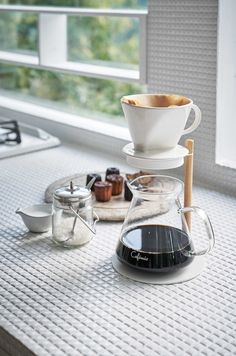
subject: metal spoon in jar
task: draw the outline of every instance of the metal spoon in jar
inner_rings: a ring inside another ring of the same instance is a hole
[[[79,207],[76,212],[72,207],[70,208],[72,212],[76,215],[74,219],[72,230],[71,232],[74,233],[74,231],[77,219],[78,217],[90,231],[94,233],[93,229],[79,216],[78,211],[79,213]],[[96,177],[93,177],[86,186],[86,189],[90,190],[96,179]]]

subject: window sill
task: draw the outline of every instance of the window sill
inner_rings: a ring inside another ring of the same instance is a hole
[[[236,162],[231,160],[226,159],[219,157],[221,158],[217,158],[216,160],[216,164],[219,166],[232,169],[235,170],[236,170]]]
[[[23,101],[5,97],[6,96],[0,96],[0,102],[1,116],[5,118],[14,119],[18,121],[39,127],[60,138],[62,142],[68,142],[93,147],[102,150],[108,150],[113,152],[111,153],[121,154],[121,150],[124,145],[131,141],[131,140],[128,128],[122,127],[115,125],[68,113],[59,111]]]

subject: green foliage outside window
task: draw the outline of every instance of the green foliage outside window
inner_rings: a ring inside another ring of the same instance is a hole
[[[57,107],[72,112],[77,112],[97,118],[104,114],[104,119],[115,120],[115,115],[119,121],[122,114],[119,100],[123,95],[145,91],[145,86],[119,81],[89,78],[56,72],[9,65],[0,64],[0,90],[8,95],[21,98],[42,103],[51,107]],[[138,62],[138,21],[125,18],[87,17],[74,17],[68,17],[68,54],[69,60],[78,60],[93,63],[123,66],[130,68],[137,68]],[[32,54],[37,54],[37,14],[21,13],[1,13],[0,18],[0,50],[7,50]],[[64,6],[94,7],[105,8],[144,8],[147,0],[118,0],[114,1],[102,0],[41,0],[15,1],[9,0],[0,2],[2,4],[10,4]]]

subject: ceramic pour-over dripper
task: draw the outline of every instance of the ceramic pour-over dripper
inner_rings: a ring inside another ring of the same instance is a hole
[[[194,104],[192,100],[186,97],[178,95],[160,94],[140,94],[138,95],[134,95],[124,96],[121,100],[121,104],[127,121],[135,152],[149,153],[151,151],[156,153],[163,151],[174,149],[177,145],[182,135],[188,134],[196,129],[200,123],[201,119],[201,110]],[[195,118],[190,127],[185,128],[191,109],[193,109],[195,113]]]

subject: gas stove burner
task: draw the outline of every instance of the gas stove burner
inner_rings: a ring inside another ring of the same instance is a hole
[[[8,121],[4,121],[0,122],[0,144],[16,145],[21,143],[21,136],[19,126],[16,120],[10,120]]]

